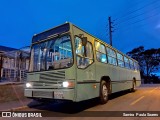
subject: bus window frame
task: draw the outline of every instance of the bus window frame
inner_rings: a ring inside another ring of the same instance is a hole
[[[48,71],[52,71],[57,70],[66,69],[70,68],[74,66],[74,55],[73,46],[73,42],[72,37],[70,32],[65,32],[67,33],[62,33],[62,35],[58,36],[49,37],[49,38],[42,40],[38,42],[32,43],[30,47],[32,50],[33,45],[34,45],[44,42],[48,41],[52,39],[59,38],[57,37],[62,37],[66,35],[68,35],[70,38],[72,49],[71,47],[72,53],[72,57],[73,61],[71,66],[70,67],[60,68],[52,69],[37,71],[29,71],[26,73],[40,72]],[[27,69],[30,69],[30,65],[31,59],[30,57],[29,64],[29,68]],[[31,53],[30,51],[30,55],[31,57]]]
[[[77,57],[76,50],[76,46],[75,49],[75,60],[76,58],[75,62],[78,69],[86,69],[90,66],[95,62],[94,56],[93,45],[90,41],[88,41],[88,40],[86,41],[90,43],[92,47],[92,51],[93,59],[92,58],[93,62],[84,68],[82,68],[78,67],[77,62]],[[82,40],[78,35],[74,35],[74,47],[75,45],[76,41],[75,43],[76,37],[77,37]],[[85,58],[84,56],[83,58]]]
[[[136,64],[136,68],[138,69],[135,70],[140,71],[140,66],[138,62],[136,61],[133,63]]]
[[[124,68],[126,69],[133,70],[130,68],[130,64],[129,60],[130,58],[124,55]],[[127,67],[125,66],[126,62],[125,61],[125,56],[128,60],[129,67]]]
[[[134,61],[130,58],[129,57],[129,62],[130,68],[131,70],[135,70],[134,63]],[[132,62],[134,64],[131,64],[131,60]]]
[[[120,68],[125,68],[125,66],[124,55],[121,53],[117,51],[116,53],[117,57],[117,66],[122,67]],[[123,62],[123,67],[119,66],[119,61]],[[118,55],[119,53],[122,57],[122,61],[121,59],[118,59]]]
[[[111,65],[119,67],[121,66],[118,66],[117,55],[117,51],[112,48],[108,46],[106,46],[106,50],[108,62],[109,65]],[[108,48],[115,52],[116,59],[115,57],[116,61],[116,65],[114,64],[109,63],[109,61],[108,56],[112,58],[114,58],[114,57],[109,55],[107,49]]]
[[[96,60],[101,63],[108,64],[108,60],[106,48],[106,45],[102,43],[95,39],[94,42],[95,52]],[[98,42],[104,46],[106,54],[105,54],[106,56],[106,63],[104,62],[99,61],[97,57],[97,52],[104,54],[104,53],[100,52],[101,51],[96,50],[96,46],[95,42]]]

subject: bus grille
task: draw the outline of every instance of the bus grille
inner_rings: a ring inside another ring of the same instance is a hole
[[[44,82],[50,82],[55,83],[53,82],[58,83],[60,82],[61,84],[63,80],[64,82],[65,78],[65,71],[56,71],[52,72],[44,73],[40,74],[40,81],[44,81],[42,82],[46,81]]]

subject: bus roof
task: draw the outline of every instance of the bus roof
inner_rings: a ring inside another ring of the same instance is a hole
[[[79,29],[89,35],[93,37],[100,42],[104,44],[108,47],[111,48],[127,57],[135,61],[136,63],[137,61],[136,60],[123,53],[110,45],[103,41],[91,34],[82,29],[75,25],[70,22],[67,22],[65,23],[52,28],[39,33],[34,35],[32,39],[32,43],[36,42],[43,39],[45,38],[45,35],[43,34],[46,34],[46,36],[55,34],[59,33],[57,34],[63,33],[69,31],[71,25],[72,26],[73,26],[77,28],[78,29]],[[42,39],[40,39],[41,37]]]
[[[66,32],[68,32],[70,28],[70,27],[69,23],[65,23],[65,24],[60,25],[50,29],[42,32],[34,35],[32,39],[32,43],[34,43],[45,39],[51,36],[56,34],[60,34]]]
[[[89,35],[93,37],[100,42],[104,44],[108,47],[113,49],[118,52],[131,59],[135,61],[135,62],[139,62],[134,59],[125,54],[113,47],[109,44],[108,44],[105,42],[101,40],[93,35],[92,35],[84,30],[75,25],[71,23],[70,24],[84,32]]]

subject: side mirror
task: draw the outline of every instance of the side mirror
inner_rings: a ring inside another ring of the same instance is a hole
[[[86,46],[87,42],[87,37],[83,37],[82,40],[82,46]]]

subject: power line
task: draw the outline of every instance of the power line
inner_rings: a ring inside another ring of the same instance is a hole
[[[154,7],[154,8],[149,10],[148,12],[148,10],[139,14],[136,15],[128,18],[129,19],[125,20],[121,19],[126,17],[132,14],[137,12],[137,11],[141,10],[146,7],[151,6],[149,5],[154,4],[158,2],[159,1],[152,1],[154,2],[150,2],[150,3],[143,6],[137,9],[130,12],[128,12],[130,13],[126,15],[121,17],[121,18],[120,18],[115,21],[119,21],[115,24],[121,25],[120,24],[124,23],[129,22],[129,24],[126,24],[121,27],[119,27],[115,30],[118,30],[123,29],[124,31],[124,27],[126,31],[128,27],[129,30],[129,26],[136,24],[143,21],[147,19],[153,18],[155,16],[159,15],[160,13],[156,13],[146,17],[142,19],[137,20],[134,18],[137,18],[143,15],[144,14],[151,12],[156,9],[160,8],[159,3],[158,6]],[[112,34],[109,36],[111,36],[110,39],[112,39]],[[141,24],[141,27],[145,25],[144,23],[142,26]],[[136,21],[131,21],[134,19]],[[119,24],[120,21],[124,21],[120,23]],[[112,30],[111,34],[113,32]]]
[[[134,11],[130,9],[134,7],[138,4],[140,3],[147,2],[143,0],[137,0],[139,1],[134,0],[134,4],[130,6],[129,5],[129,9],[128,6],[126,9],[127,12],[128,8],[130,11],[123,14],[124,15],[120,15],[115,19],[118,20],[118,18],[128,15],[128,13],[131,13],[129,12]],[[135,1],[136,1],[136,2],[135,3]],[[119,14],[119,13],[118,12],[118,14]]]
[[[127,27],[123,26],[125,27],[121,27],[117,28],[118,30],[121,29],[127,30],[130,29],[130,25],[133,25],[144,20],[153,18],[155,16],[159,14],[160,14],[160,13],[156,13],[156,14],[149,16],[143,19],[139,20],[127,25]],[[142,27],[148,23],[146,23],[142,25],[138,25],[141,27]],[[137,27],[138,27],[138,26],[137,25]]]
[[[157,2],[158,2],[158,0],[154,0],[156,1],[153,1],[135,10],[129,12],[124,15],[123,15],[119,17],[120,19],[130,15],[140,10],[153,4]],[[119,20],[118,17],[117,20]]]
[[[155,13],[157,14],[154,14],[150,16],[144,18],[131,23],[126,26],[128,27],[122,26],[124,27],[120,27],[117,29],[122,28],[120,29],[127,28],[131,25],[133,25],[140,22],[145,20],[148,19],[152,18],[157,15],[160,14],[160,13]],[[145,25],[144,23],[143,27]]]
[[[158,6],[152,9],[147,12],[144,12],[132,17],[131,17],[126,20],[124,20],[118,24],[122,24],[127,22],[133,19],[145,14],[146,13],[150,12],[156,9],[160,8],[160,6]]]

